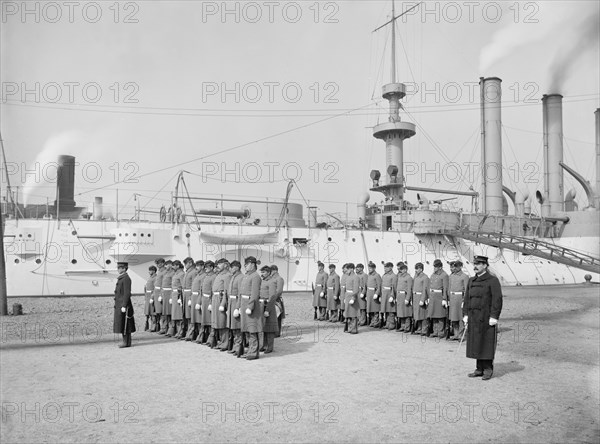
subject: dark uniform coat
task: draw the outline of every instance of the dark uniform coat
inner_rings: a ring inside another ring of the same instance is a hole
[[[397,282],[397,278],[396,274],[391,271],[383,274],[382,279],[381,307],[380,311],[383,313],[396,313],[396,294],[395,294]],[[391,297],[393,302],[388,301]]]
[[[268,278],[261,281],[260,295],[260,299],[264,301],[264,310],[263,314],[264,318],[264,333],[278,333],[279,328],[278,325],[276,313],[277,287],[277,283],[273,276],[269,276]]]
[[[397,305],[397,310],[396,315],[400,318],[413,317],[413,280],[408,272],[397,274],[397,285],[396,289]],[[405,301],[409,301],[407,306]]]
[[[156,274],[149,277],[145,285],[145,294],[144,313],[146,316],[155,315],[154,303],[150,303],[150,300],[154,300],[152,298],[154,291],[155,282],[156,278]]]
[[[205,275],[204,271],[197,273],[192,283],[191,302],[191,316],[190,321],[194,323],[201,323],[201,318],[202,294],[202,285]]]
[[[163,315],[171,315],[172,283],[172,279],[174,274],[174,270],[166,271],[163,277],[161,295],[163,307]]]
[[[238,270],[231,278],[229,283],[229,287],[227,293],[228,299],[227,322],[228,320],[227,327],[230,329],[234,329],[239,330],[241,327],[241,315],[234,317],[234,311],[237,309],[239,313],[240,307],[241,299],[239,291],[239,285],[240,285],[244,275]]]
[[[340,276],[334,271],[329,274],[327,282],[327,310],[336,310],[340,308],[340,293],[341,289],[340,284]]]
[[[201,292],[202,296],[201,301],[201,324],[204,326],[210,326],[212,323],[212,310],[218,309],[218,307],[212,307],[212,286],[217,274],[213,272],[209,273],[206,273],[204,278],[202,282],[202,287]],[[208,309],[210,305],[211,310]]]
[[[328,276],[326,272],[322,271],[317,273],[315,280],[315,286],[313,294],[313,307],[327,307],[327,300],[325,297],[321,297],[320,294],[323,293],[325,294]]]
[[[416,308],[418,304],[418,308],[414,312],[414,317],[415,321],[421,321],[427,319],[427,310],[426,306],[421,306],[420,302],[426,303],[426,302],[429,297],[429,279],[425,273],[421,273],[420,275],[413,278],[413,299]]]
[[[283,298],[282,296],[284,287],[284,280],[276,270],[271,276],[275,283],[276,287],[276,295],[277,297],[276,302],[276,306],[279,310],[281,314],[277,317],[281,320],[285,318],[285,308]],[[278,331],[276,337],[279,337],[281,331]]]
[[[263,310],[260,301],[260,293],[261,279],[259,274],[255,271],[245,274],[240,284],[241,303],[240,307],[241,319],[241,328],[242,332],[255,333],[262,333],[262,326]],[[250,309],[251,313],[250,315],[246,314],[246,309]]]
[[[154,309],[157,314],[162,314],[162,284],[163,278],[166,272],[164,265],[163,267],[158,269],[155,276],[156,278],[154,284],[154,291],[152,297],[154,301]],[[158,300],[160,296],[161,300]]]
[[[192,299],[192,285],[193,281],[198,273],[197,269],[192,265],[185,273],[183,288],[184,302],[183,306],[185,318],[190,319],[193,307],[191,299]]]
[[[172,320],[176,321],[183,320],[183,282],[185,277],[185,273],[182,269],[178,269],[173,275],[172,281],[171,308],[171,312]]]
[[[360,313],[358,298],[359,300],[359,279],[357,275],[353,272],[346,276],[347,278],[345,284],[346,289],[344,295],[345,293],[345,307],[344,316],[348,318],[358,317]]]
[[[462,320],[462,306],[469,279],[468,275],[461,271],[450,274],[449,279],[449,317],[450,321],[458,322],[458,321]]]
[[[381,307],[382,278],[377,272],[373,271],[374,272],[369,273],[367,279],[367,312],[371,313],[380,311]],[[376,299],[374,299],[374,295],[380,296]]]
[[[466,356],[469,358],[485,360],[493,360],[495,352],[497,339],[497,326],[489,326],[489,318],[499,319],[502,308],[503,298],[499,279],[487,272],[481,275],[477,275],[469,279],[467,290],[464,301],[463,314],[468,316]]]
[[[442,270],[433,273],[430,278],[430,290],[429,295],[430,301],[428,307],[428,317],[434,319],[447,317],[447,309],[442,305],[442,301],[448,301],[449,278],[446,272]]]
[[[131,300],[131,280],[126,272],[118,275],[115,291],[115,296],[113,332],[122,334],[135,332],[134,312]],[[126,307],[126,314],[121,311],[122,307]],[[127,325],[124,324],[127,319]]]
[[[361,273],[356,273],[357,278],[358,276],[359,282],[359,297],[358,301],[359,305],[359,309],[366,310],[366,292],[367,276],[369,276],[365,273],[363,272]]]
[[[213,282],[212,289],[212,305],[211,324],[213,328],[222,329],[227,327],[227,320],[228,298],[226,292],[229,287],[229,284],[232,276],[228,269],[224,269],[217,274]],[[223,311],[219,308],[223,306]]]

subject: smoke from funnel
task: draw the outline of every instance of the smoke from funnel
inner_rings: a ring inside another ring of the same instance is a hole
[[[575,67],[578,60],[590,50],[597,46],[600,38],[600,10],[597,9],[594,13],[585,17],[582,22],[577,28],[579,32],[574,34],[572,39],[566,43],[562,49],[557,54],[556,58],[553,60],[550,71],[552,76],[549,91],[552,92],[560,92],[571,70]]]
[[[27,172],[24,187],[23,198],[25,207],[33,198],[40,198],[42,193],[53,200],[56,192],[55,188],[56,184],[58,168],[57,158],[61,155],[74,153],[81,142],[81,136],[79,132],[75,131],[67,131],[51,137],[48,139],[39,155],[37,156],[33,165],[26,165]]]

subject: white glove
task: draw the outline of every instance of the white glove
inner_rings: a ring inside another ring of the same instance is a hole
[[[211,311],[212,311],[212,306],[210,303],[208,306],[208,310]]]
[[[464,302],[461,302],[461,310],[463,308],[464,304]]]
[[[468,320],[468,316],[465,315],[463,318],[463,323],[466,324],[467,324]]]
[[[265,311],[264,313],[264,317],[269,317],[270,315],[268,311]]]
[[[354,299],[350,299],[349,302],[350,305],[354,304]]]
[[[159,303],[160,302],[162,302],[162,298],[160,295],[158,298]]]
[[[363,293],[361,293],[360,296],[361,299],[365,299],[365,294]]]
[[[247,315],[251,315],[252,312],[250,308],[247,308],[245,311],[245,312]]]
[[[220,312],[224,312],[225,311],[225,307],[223,306],[219,306],[219,310]]]
[[[191,300],[188,300],[188,306],[191,306],[192,302]]]
[[[335,300],[339,300],[339,297],[338,296],[334,296],[334,298]]]
[[[197,303],[195,306],[196,311],[197,310],[200,310],[201,309],[201,305]]]
[[[320,297],[325,297],[325,293],[324,292],[320,292]]]
[[[178,301],[177,301],[179,305],[183,305],[183,301],[178,299]]]
[[[429,301],[430,302],[428,298],[425,302],[425,304],[429,305]]]
[[[445,309],[446,308],[448,304],[447,304],[446,300],[444,300],[442,301],[442,305]]]
[[[404,299],[406,300],[404,301],[406,306],[410,305],[409,304],[409,300]]]
[[[375,293],[373,296],[373,299],[378,299],[379,297],[379,295]]]
[[[498,320],[490,317],[489,320],[489,325],[491,326],[495,326],[498,322]]]
[[[233,313],[233,315],[236,319],[237,318],[241,315],[240,314],[238,309],[235,309]]]
[[[126,312],[126,308],[125,307],[121,307],[121,312],[124,313]]]
[[[422,306],[420,307],[424,306],[424,305],[423,301],[419,301],[419,306]]]
[[[172,298],[169,299],[169,304],[172,304]]]
[[[390,302],[388,303],[393,303],[394,300],[392,296],[390,296],[388,301]]]
[[[151,299],[149,301],[150,304],[154,303],[154,301],[155,300]]]

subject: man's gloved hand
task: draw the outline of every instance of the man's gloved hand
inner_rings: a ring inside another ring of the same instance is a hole
[[[446,300],[442,300],[442,306],[445,308],[449,307],[448,306],[448,304]]]
[[[498,321],[497,319],[493,318],[490,317],[489,320],[489,324],[490,326],[494,326],[497,325]]]
[[[158,298],[159,303],[160,302],[162,302],[162,298],[160,295]]]
[[[225,307],[223,306],[219,306],[219,310],[220,312],[224,312],[225,311]]]
[[[208,306],[208,311],[212,311],[212,306],[210,303]]]
[[[239,309],[234,309],[234,310],[233,314],[235,318],[238,318],[240,315]]]
[[[468,316],[465,315],[463,318],[463,323],[466,325],[468,322]]]
[[[150,304],[153,304],[154,302],[153,298],[152,300],[151,298],[149,301]]]
[[[247,308],[245,311],[245,312],[247,315],[251,315],[252,311],[250,308]]]
[[[320,297],[325,297],[325,293],[324,292],[320,292]]]
[[[408,301],[410,300],[405,299],[405,301],[404,301],[406,306],[408,306],[410,302]]]
[[[168,302],[170,303],[168,304],[172,304],[172,298],[170,298]]]
[[[264,313],[264,317],[269,317],[270,315],[268,311],[265,311]]]
[[[190,300],[188,300],[188,306],[191,306],[192,305],[192,301]]]
[[[423,307],[424,306],[424,302],[423,301],[419,301],[419,306]]]
[[[360,296],[361,299],[365,299],[365,294],[363,293],[361,293]]]
[[[201,309],[201,305],[197,303],[195,306],[196,311],[197,310],[200,310]]]
[[[122,313],[126,313],[126,308],[125,307],[121,307],[121,311]]]

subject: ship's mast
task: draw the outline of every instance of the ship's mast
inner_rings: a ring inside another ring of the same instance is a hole
[[[416,135],[415,125],[408,122],[402,122],[399,115],[400,101],[406,94],[406,84],[396,82],[396,41],[395,24],[396,20],[418,6],[418,4],[396,16],[394,1],[392,1],[392,19],[375,30],[380,29],[388,24],[392,25],[391,83],[382,86],[382,97],[389,101],[389,115],[388,122],[380,124],[374,127],[373,136],[386,142],[386,162],[387,184],[379,185],[378,181],[380,173],[376,170],[371,173],[371,178],[375,180],[371,191],[377,191],[382,193],[386,196],[386,200],[391,200],[394,205],[402,208],[404,189],[403,162],[403,140]]]

